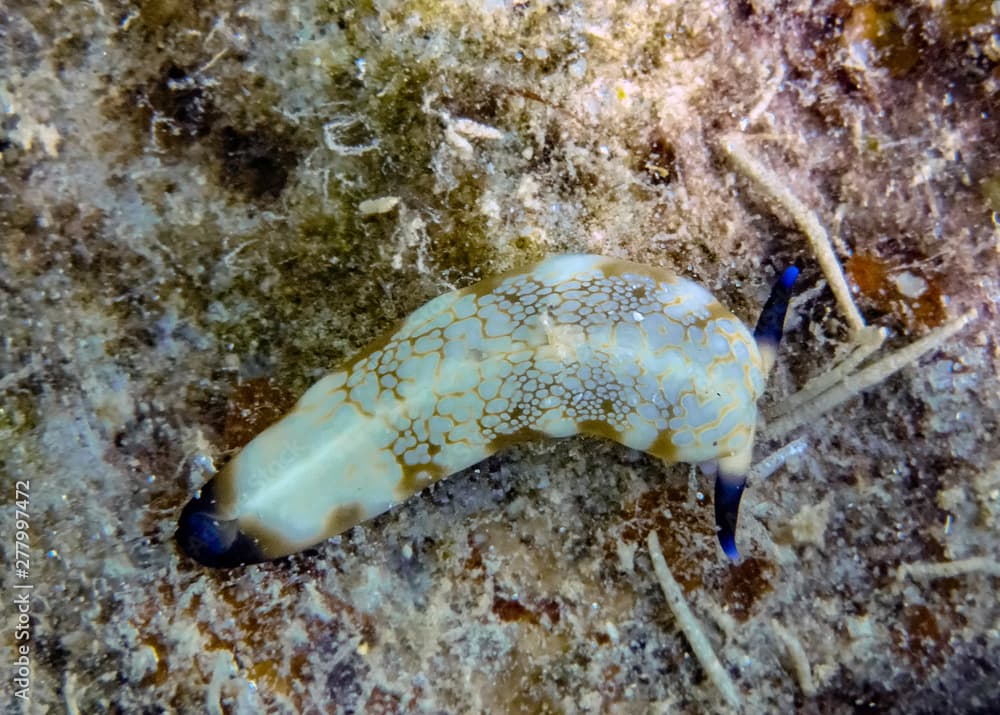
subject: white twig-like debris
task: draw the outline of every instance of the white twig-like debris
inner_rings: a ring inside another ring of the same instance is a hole
[[[976,316],[977,311],[973,310],[905,347],[887,356],[870,366],[844,378],[837,386],[827,391],[798,411],[788,415],[770,424],[766,430],[771,437],[780,437],[804,424],[811,422],[865,390],[883,381],[899,370],[916,361],[925,354],[940,347],[972,321]]]
[[[759,100],[746,116],[740,123],[741,128],[745,130],[756,122],[767,110],[771,102],[781,89],[786,73],[786,67],[784,62],[779,62],[768,81],[763,94]]]
[[[797,456],[805,452],[808,446],[807,440],[800,437],[774,451],[751,468],[748,474],[748,481],[753,484],[770,476],[785,464],[790,457]]]
[[[816,215],[786,187],[778,175],[751,155],[739,136],[729,134],[722,139],[721,146],[738,170],[757,185],[762,192],[788,212],[795,223],[808,239],[819,264],[853,333],[861,331],[865,326],[865,321],[853,300],[841,267],[828,234]]]
[[[889,332],[885,328],[870,326],[859,332],[855,337],[854,348],[848,356],[832,368],[811,379],[797,392],[782,400],[774,417],[778,417],[792,413],[849,376],[860,364],[882,346]]]
[[[699,622],[690,609],[685,599],[681,588],[672,575],[666,563],[656,533],[650,530],[647,539],[647,545],[658,581],[668,604],[695,655],[708,676],[731,708],[738,709],[742,703],[736,686],[714,652]]]
[[[77,692],[77,685],[75,676],[67,670],[63,675],[63,691],[65,712],[69,715],[79,715],[80,711],[79,704],[80,696],[83,692]],[[84,687],[84,691],[88,688]]]
[[[466,118],[455,118],[450,121],[450,126],[458,133],[471,138],[490,140],[499,140],[503,138],[503,132],[491,126],[482,124]]]
[[[374,215],[387,213],[395,208],[400,202],[400,197],[396,196],[386,196],[374,199],[369,199],[361,201],[358,206],[358,210],[361,215]]]
[[[813,680],[811,667],[803,646],[797,636],[779,623],[776,619],[771,619],[771,626],[785,648],[794,675],[804,695],[811,698],[816,692],[815,684]]]
[[[733,638],[740,630],[740,623],[713,599],[706,596],[702,593],[702,597],[698,598],[696,602],[698,609],[714,622],[727,638]]]
[[[498,140],[503,138],[503,133],[497,129],[466,118],[453,118],[443,112],[439,115],[447,122],[445,133],[447,141],[463,159],[471,159],[474,154],[474,147],[468,138],[484,140]]]
[[[364,144],[344,144],[344,138],[359,127],[365,130],[366,126],[364,119],[355,115],[336,116],[323,125],[324,144],[331,152],[343,156],[358,156],[378,148],[378,140],[374,139]]]
[[[950,578],[975,573],[980,573],[992,576],[1000,577],[1000,562],[992,558],[979,556],[960,560],[941,562],[919,562],[900,565],[897,570],[897,581],[902,581],[908,576],[915,579],[926,580],[933,580],[941,578]]]

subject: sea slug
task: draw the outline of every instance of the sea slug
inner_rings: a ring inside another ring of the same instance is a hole
[[[604,437],[671,462],[700,463],[716,473],[715,510],[719,541],[726,554],[736,559],[735,530],[739,503],[751,457],[759,397],[774,358],[797,268],[786,269],[764,308],[754,336],[704,288],[665,269],[591,255],[563,255],[547,259],[529,269],[498,276],[436,298],[414,312],[392,333],[307,390],[291,412],[251,441],[183,509],[176,536],[181,549],[206,566],[229,567],[277,558],[305,549],[385,511],[439,479],[469,467],[507,445],[536,437],[566,437],[582,433]]]

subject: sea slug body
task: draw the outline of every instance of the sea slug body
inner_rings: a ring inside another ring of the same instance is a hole
[[[256,437],[219,472],[183,510],[176,538],[184,551],[207,566],[227,567],[273,559],[305,549],[383,512],[437,480],[467,468],[509,444],[536,437],[565,437],[582,433],[606,437],[666,461],[717,465],[716,516],[722,549],[734,559],[736,514],[752,452],[758,400],[779,339],[795,268],[785,272],[764,309],[755,336],[703,288],[664,269],[591,255],[563,255],[547,259],[529,269],[492,278],[434,299],[410,315],[398,329],[307,390],[290,413]]]

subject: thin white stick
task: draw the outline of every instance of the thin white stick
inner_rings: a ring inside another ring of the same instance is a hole
[[[733,134],[722,137],[721,146],[738,170],[755,183],[761,191],[790,214],[793,220],[809,241],[819,264],[853,333],[857,333],[865,327],[865,321],[853,300],[839,261],[834,251],[829,235],[815,214],[787,188],[778,175],[759,161],[748,152],[741,138]]]
[[[783,62],[779,62],[766,86],[764,93],[756,104],[741,122],[741,128],[745,129],[754,124],[759,117],[767,110],[771,102],[780,90],[786,74],[786,67]]]
[[[803,453],[807,449],[808,444],[805,438],[800,437],[774,451],[751,468],[748,474],[748,482],[756,483],[770,476],[787,462],[789,458]]]
[[[808,697],[815,695],[816,690],[809,661],[802,644],[795,634],[782,626],[776,619],[771,619],[771,626],[786,650],[793,672],[804,695]]]
[[[1000,577],[1000,562],[994,559],[980,556],[960,560],[944,562],[919,562],[900,565],[897,570],[897,580],[902,581],[908,576],[917,579],[933,580],[941,578],[948,578],[975,573],[983,573],[987,575]]]
[[[665,561],[656,533],[650,530],[647,539],[647,544],[658,581],[668,604],[693,651],[707,675],[731,708],[738,709],[741,704],[741,698],[735,684],[717,657],[697,618],[692,613],[683,595],[682,589],[673,577]]]
[[[845,378],[838,386],[827,391],[801,409],[778,420],[767,426],[767,435],[778,438],[804,424],[814,420],[865,390],[883,381],[896,372],[917,360],[925,354],[940,347],[976,317],[976,311],[972,310],[957,319],[862,370]]]
[[[843,360],[832,368],[811,379],[798,391],[787,398],[783,398],[772,420],[791,413],[832,387],[850,375],[856,367],[882,346],[887,335],[886,328],[870,326],[860,331],[855,337],[857,341],[851,353]]]

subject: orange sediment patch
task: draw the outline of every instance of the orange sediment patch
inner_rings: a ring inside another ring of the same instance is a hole
[[[861,296],[881,312],[888,313],[911,329],[939,327],[947,318],[941,289],[934,277],[916,268],[903,269],[874,256],[857,253],[845,262],[845,272]],[[915,284],[916,290],[907,288],[907,282]]]

